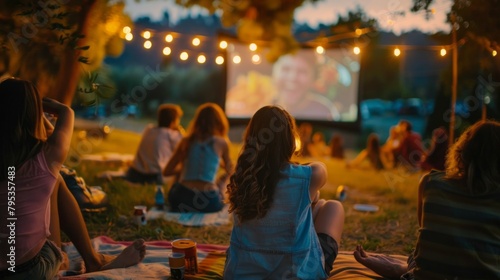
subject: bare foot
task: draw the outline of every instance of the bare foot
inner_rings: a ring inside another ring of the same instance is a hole
[[[385,255],[377,254],[372,254],[368,255],[359,244],[353,254],[357,261],[378,274],[384,277],[392,279],[400,279],[400,276],[407,272],[407,266],[406,262]]]
[[[137,239],[130,245],[123,250],[118,256],[114,256],[101,254],[101,265],[97,267],[87,267],[86,272],[89,272],[107,270],[117,268],[125,268],[137,264],[143,260],[145,256],[146,251],[146,247],[143,239]]]

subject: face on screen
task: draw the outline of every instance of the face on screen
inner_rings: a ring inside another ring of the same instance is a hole
[[[316,54],[315,49],[309,48],[298,49],[295,53],[281,56],[275,63],[266,60],[263,56],[269,49],[263,48],[259,51],[251,51],[245,43],[231,43],[232,48],[228,48],[227,85],[225,112],[229,118],[249,118],[261,107],[267,105],[279,105],[286,109],[294,118],[301,120],[310,120],[348,122],[355,122],[357,118],[358,82],[359,72],[359,56],[340,48],[326,49],[324,54]],[[240,63],[231,63],[233,56],[240,56]],[[252,58],[256,55],[261,55],[262,59],[257,63]]]
[[[314,71],[311,65],[307,62],[305,58],[297,55],[284,55],[274,65],[272,74],[273,78],[273,82],[276,88],[278,96],[282,98],[284,102],[292,104],[299,102],[310,89],[314,80]]]

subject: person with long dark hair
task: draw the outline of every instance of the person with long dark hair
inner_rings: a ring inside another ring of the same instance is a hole
[[[339,201],[319,199],[319,190],[326,184],[327,172],[325,165],[320,162],[313,162],[305,165],[292,163],[291,158],[296,150],[296,139],[297,135],[294,120],[288,112],[277,106],[265,106],[258,110],[251,119],[244,136],[244,144],[237,161],[236,171],[231,177],[227,190],[230,206],[229,211],[233,214],[234,222],[224,272],[224,279],[326,279],[332,269],[338,250],[344,223],[344,209]]]
[[[351,161],[347,163],[347,167],[358,167],[363,161],[368,160],[372,168],[376,170],[380,170],[385,169],[381,159],[381,149],[378,135],[374,133],[371,133],[367,140],[366,148],[361,151],[356,157],[356,158]]]
[[[81,211],[74,197],[69,190],[59,172],[69,150],[73,130],[74,114],[71,108],[52,99],[40,97],[38,91],[31,82],[14,78],[8,78],[0,83],[0,129],[3,134],[0,138],[0,149],[1,153],[0,164],[0,183],[0,275],[0,279],[53,279],[60,269],[67,268],[69,264],[67,257],[61,250],[61,230],[69,237],[82,257],[87,272],[131,266],[140,262],[145,256],[144,240],[138,239],[116,257],[99,254],[93,248]],[[44,114],[54,115],[57,119],[54,127]],[[10,258],[14,253],[14,261]]]

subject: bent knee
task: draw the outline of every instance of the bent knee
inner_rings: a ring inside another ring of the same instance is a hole
[[[344,208],[342,203],[340,201],[334,200],[327,200],[324,204],[324,205],[322,206],[331,211],[340,212],[344,213]]]

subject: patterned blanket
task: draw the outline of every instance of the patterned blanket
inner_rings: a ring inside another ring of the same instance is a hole
[[[84,268],[82,260],[75,248],[72,244],[66,244],[63,249],[67,252],[71,263],[70,270],[60,272],[59,279],[64,280],[101,280],[114,279],[118,280],[131,279],[168,279],[170,275],[170,271],[168,263],[167,254],[171,252],[171,243],[168,241],[146,241],[147,251],[144,261],[137,265],[128,268],[107,270],[105,271],[89,273],[84,273]],[[185,280],[210,279],[222,279],[222,275],[225,261],[225,252],[227,246],[207,244],[197,244],[197,253],[199,273],[195,275],[186,275]],[[352,252],[340,251],[329,279],[384,279],[355,261]],[[93,239],[93,245],[99,252],[114,255],[119,254],[130,242],[115,241],[105,236],[101,236]],[[406,260],[405,256],[396,255],[395,257]]]

